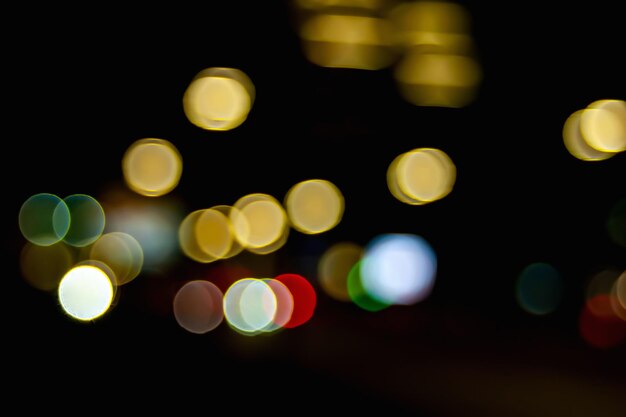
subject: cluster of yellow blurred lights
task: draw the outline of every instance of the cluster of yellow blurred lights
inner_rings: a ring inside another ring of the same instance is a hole
[[[470,33],[470,18],[463,6],[450,1],[413,1],[295,0],[294,4],[300,13],[298,24],[303,51],[309,61],[322,67],[377,70],[394,65],[394,75],[399,91],[406,100],[414,105],[458,108],[465,106],[474,100],[478,86],[482,79],[482,70],[475,57],[475,47]]]
[[[274,197],[268,194],[260,193],[249,194],[241,197],[232,206],[220,205],[191,212],[182,221],[179,228],[179,241],[182,252],[190,258],[198,262],[207,263],[230,258],[244,250],[261,255],[272,253],[281,248],[287,241],[290,227],[306,234],[316,234],[326,232],[338,224],[343,214],[344,200],[340,190],[332,183],[326,180],[313,179],[296,183],[287,193],[284,200],[286,208]]]
[[[626,150],[626,102],[622,100],[608,99],[593,101],[584,109],[576,111],[569,116],[563,125],[563,140],[566,148],[571,155],[583,161],[601,161],[612,157],[617,154]]]

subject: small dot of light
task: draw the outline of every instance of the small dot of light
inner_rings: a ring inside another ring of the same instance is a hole
[[[273,279],[263,279],[263,281],[267,283],[274,293],[277,301],[277,308],[275,316],[271,323],[261,330],[267,332],[272,332],[282,328],[289,322],[292,316],[294,308],[294,298],[287,286],[280,281]]]
[[[69,229],[64,237],[64,241],[72,246],[83,247],[89,245],[97,240],[103,233],[105,226],[105,214],[103,209],[99,202],[94,198],[88,195],[82,194],[74,194],[65,198],[64,201],[69,210],[71,219]]]
[[[398,187],[402,193],[410,199],[426,203],[432,202],[441,199],[450,193],[454,185],[456,178],[456,167],[448,156],[443,152],[437,149],[425,148],[421,148],[402,154],[395,167]]]
[[[285,285],[293,297],[293,311],[288,322],[284,324],[284,328],[294,328],[303,325],[311,319],[315,310],[317,299],[315,290],[309,281],[300,275],[287,273],[278,275],[275,279]]]
[[[211,282],[200,280],[194,280],[186,283],[178,290],[174,298],[173,305],[173,312],[176,320],[180,326],[191,333],[202,334],[206,333],[214,329],[222,322],[224,317],[223,306],[223,294],[217,286]]]
[[[342,301],[352,301],[348,292],[348,276],[351,269],[361,258],[363,254],[363,248],[355,243],[347,242],[340,242],[333,245],[326,250],[321,257],[318,263],[318,279],[321,287],[328,295],[337,300]]]
[[[612,207],[609,213],[606,225],[610,237],[612,241],[624,248],[626,248],[626,198],[622,198],[616,203]]]
[[[370,296],[384,303],[408,305],[416,303],[428,297],[434,284],[437,266],[436,256],[428,242],[419,236],[407,234],[386,234],[373,239],[366,247],[361,266],[361,278],[363,286]]]
[[[141,271],[143,264],[143,251],[138,241],[129,234],[121,232],[111,232],[101,236],[90,248],[89,258],[103,262],[111,268],[116,276],[118,286],[126,284],[136,278]]]
[[[266,194],[250,194],[239,199],[234,205],[236,210],[232,211],[230,216],[236,238],[246,250],[258,254],[265,254],[273,252],[283,246],[287,239],[289,228],[287,216],[284,209],[274,197]]]
[[[392,63],[396,55],[395,51],[392,47],[392,29],[386,20],[377,17],[323,14],[317,14],[306,20],[302,25],[300,33],[304,53],[308,60],[317,65],[332,68],[347,68],[367,70],[378,70],[388,66]]]
[[[285,198],[285,205],[287,213],[293,227],[300,232],[308,234],[316,234],[328,231],[336,226],[341,220],[344,210],[344,199],[339,189],[331,182],[324,180],[307,180],[299,183],[293,186],[288,192]]]
[[[587,143],[592,147],[597,150],[605,152],[620,152],[626,150],[626,102],[619,100],[599,100],[592,103],[583,110],[580,120],[580,128],[582,135]]]
[[[560,275],[556,269],[551,265],[546,263],[533,263],[524,268],[517,279],[516,288],[516,296],[518,304],[526,311],[532,314],[539,315],[544,315],[553,312],[557,307],[561,300],[562,286]]]
[[[23,247],[20,258],[20,264],[22,276],[28,284],[37,289],[44,291],[56,291],[60,281],[65,274],[73,265],[75,261],[75,256],[67,245],[63,242],[59,242],[49,246],[43,246],[35,245],[29,242]]]
[[[73,268],[65,274],[59,285],[58,292],[59,300],[62,308],[67,314],[76,319],[85,321],[94,319],[102,315],[108,311],[113,300],[114,292],[113,285],[108,275],[102,269],[89,265],[82,265]]]
[[[203,129],[223,131],[234,129],[243,123],[247,118],[255,98],[255,88],[248,76],[240,70],[231,68],[215,68],[206,68],[197,74],[186,89],[183,98],[183,107],[185,115],[191,123]]]
[[[241,244],[236,240],[230,218],[231,211],[236,209],[226,206],[216,206],[202,211],[195,224],[195,233],[199,248],[208,255],[217,259],[225,259],[236,255],[241,252],[243,248]]]
[[[167,140],[155,138],[145,138],[135,142],[128,148],[123,157],[122,164],[122,170],[125,181],[129,188],[138,194],[151,197],[161,196],[170,192],[178,185],[182,172],[182,157],[174,145]]]
[[[69,230],[70,224],[70,212],[65,202],[59,197],[55,195],[46,193],[40,193],[32,196],[27,199],[20,208],[19,217],[19,227],[22,234],[27,240],[34,244],[42,246],[48,246],[56,243],[63,239]]]
[[[615,155],[616,153],[599,151],[588,145],[583,137],[580,128],[580,121],[583,110],[578,110],[570,115],[566,120],[563,127],[563,139],[565,147],[572,156],[584,161],[598,161],[605,160]]]
[[[362,265],[363,261],[362,259],[353,265],[349,272],[347,281],[348,293],[354,304],[367,311],[374,312],[380,311],[390,306],[392,304],[380,301],[371,296],[366,290],[363,285],[362,278]]]
[[[598,315],[593,312],[591,305],[597,311],[612,311],[610,297],[605,294],[598,294],[586,302],[579,317],[579,330],[582,337],[589,345],[601,349],[609,349],[620,345],[626,342],[626,322],[615,315]]]
[[[267,283],[261,280],[253,278],[244,278],[232,284],[227,291],[224,297],[223,307],[225,317],[229,325],[240,333],[248,335],[255,335],[263,329],[268,327],[274,319],[277,311],[277,301],[275,293]]]

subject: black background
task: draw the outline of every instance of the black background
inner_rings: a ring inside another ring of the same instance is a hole
[[[120,411],[129,403],[153,411],[169,404],[182,409],[287,412],[381,412],[433,416],[514,416],[575,415],[615,416],[625,400],[626,363],[623,346],[603,351],[587,345],[577,330],[589,276],[605,267],[626,268],[626,252],[610,240],[605,225],[611,206],[625,195],[626,163],[623,154],[595,164],[576,160],[563,146],[561,130],[567,116],[601,98],[625,99],[623,17],[607,1],[545,9],[536,4],[465,2],[484,77],[476,101],[462,109],[416,107],[401,99],[390,70],[370,71],[322,68],[309,63],[302,54],[290,2],[228,2],[199,6],[170,4],[135,10],[99,5],[82,9],[16,9],[10,16],[17,24],[5,38],[5,123],[3,146],[7,217],[5,233],[8,272],[4,306],[6,375],[11,394],[24,393],[36,402],[53,393],[58,408],[71,393]],[[218,204],[232,204],[243,195],[259,191],[282,199],[291,185],[311,177],[332,180],[344,194],[346,205],[343,221],[329,233],[315,237],[292,232],[286,245],[267,262],[307,275],[319,291],[315,317],[303,326],[267,337],[244,338],[224,325],[201,337],[182,330],[171,315],[150,308],[149,292],[164,305],[171,303],[172,288],[201,275],[205,267],[184,259],[161,277],[140,277],[123,289],[117,305],[105,318],[88,324],[75,323],[62,313],[54,296],[31,288],[20,277],[18,255],[25,242],[16,224],[19,207],[32,193],[49,192],[62,196],[82,192],[96,197],[113,184],[124,184],[119,161],[131,142],[149,136],[173,141],[184,159],[183,177],[173,193],[189,211]],[[438,255],[438,277],[431,297],[412,307],[393,307],[376,314],[328,298],[312,277],[311,260],[332,242],[348,240],[363,244],[382,232],[416,233],[428,239]],[[230,132],[208,132],[191,125],[182,111],[182,95],[196,72],[216,65],[244,70],[256,87],[256,100],[247,121]],[[385,171],[397,154],[423,146],[443,149],[456,164],[458,176],[453,192],[443,200],[419,208],[395,201],[386,187]],[[531,262],[549,262],[559,270],[565,282],[562,302],[556,312],[544,317],[529,316],[515,302],[514,287],[519,271]]]

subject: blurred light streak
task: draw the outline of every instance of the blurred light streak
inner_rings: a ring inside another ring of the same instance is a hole
[[[44,193],[39,193],[28,198],[21,206],[19,213],[18,221],[20,230],[25,239],[36,245],[45,246],[52,245],[62,240],[66,235],[70,227],[70,212],[68,207],[64,200],[54,194]]]
[[[64,242],[60,242],[47,246],[40,246],[27,242],[22,249],[20,257],[20,267],[22,276],[28,284],[37,289],[44,291],[56,291],[62,278],[71,268],[76,260],[75,254]]]
[[[307,234],[316,234],[325,232],[335,227],[341,220],[344,210],[344,199],[340,190],[330,181],[319,179],[315,179],[300,182],[291,187],[287,193],[285,199],[285,205],[288,217],[293,227],[300,232]]]
[[[206,333],[216,328],[224,320],[223,301],[223,293],[216,285],[210,282],[202,280],[194,280],[186,283],[178,290],[174,298],[173,305],[173,312],[176,320],[180,326],[191,333],[202,334]]]
[[[318,281],[321,287],[328,295],[337,300],[342,301],[351,301],[348,289],[348,275],[355,264],[362,258],[363,252],[363,248],[358,244],[351,242],[339,242],[334,244],[325,251],[320,258],[318,264]]]
[[[386,20],[375,16],[365,16],[341,14],[329,14],[319,13],[304,21],[299,32],[302,42],[303,51],[308,60],[319,66],[333,68],[346,68],[368,70],[379,70],[392,64],[396,57],[396,53],[393,43],[392,29]]]
[[[74,194],[63,199],[70,213],[70,224],[69,229],[64,237],[64,241],[73,246],[81,247],[89,245],[96,241],[103,233],[105,226],[105,214],[103,209],[99,202],[94,198],[88,195],[82,194]]]
[[[435,253],[429,243],[420,236],[408,234],[386,234],[374,238],[366,247],[361,266],[361,281],[366,292],[372,297],[386,304],[392,304],[411,305],[423,300],[429,296],[433,288],[437,269],[437,261]]]
[[[605,160],[615,155],[615,153],[602,151],[592,148],[585,140],[580,129],[580,123],[583,110],[578,110],[570,115],[565,121],[562,134],[565,147],[572,156],[584,161],[598,161]]]
[[[289,231],[289,225],[287,215],[279,202],[273,197],[267,194],[255,193],[240,198],[233,206],[236,210],[231,211],[230,218],[237,241],[248,251],[258,254],[267,254],[276,251],[286,243]]]
[[[353,265],[353,266],[350,270],[347,281],[348,293],[353,303],[365,310],[372,312],[380,311],[390,306],[392,304],[380,301],[369,294],[363,285],[362,278],[362,268],[363,258]]]
[[[243,123],[247,118],[255,99],[255,89],[253,83],[245,73],[238,69],[214,67],[202,70],[195,76],[185,91],[183,98],[183,107],[185,115],[191,123],[203,129],[223,131],[234,129]]]
[[[162,196],[172,191],[179,183],[182,173],[182,157],[174,145],[167,140],[155,138],[146,138],[135,141],[126,151],[122,160],[122,172],[127,185],[130,189],[141,195],[152,197]]]
[[[84,321],[92,320],[104,314],[110,307],[113,300],[114,293],[113,284],[109,276],[100,268],[90,265],[81,265],[73,268],[66,273],[59,284],[58,295],[61,306],[67,314],[76,319]]]
[[[626,248],[626,198],[622,198],[612,206],[609,213],[606,225],[609,236],[612,241],[624,248]]]
[[[142,248],[138,241],[132,236],[126,233],[120,232],[111,232],[103,235],[91,246],[89,254],[90,259],[101,261],[110,267],[113,271],[117,279],[117,285],[123,285],[128,283],[135,279],[141,271],[144,257]]]
[[[621,152],[626,150],[626,102],[619,100],[597,100],[590,104],[582,111],[580,122],[580,127],[581,133],[587,143],[594,149],[604,152]]]
[[[262,280],[254,278],[244,278],[234,283],[227,291],[224,297],[223,305],[225,317],[229,325],[237,331],[243,334],[252,336],[257,334],[272,323],[276,315],[278,303],[274,292],[270,286]]]
[[[293,311],[289,320],[283,327],[288,328],[294,328],[302,325],[309,321],[313,316],[315,311],[317,300],[317,296],[314,288],[308,280],[301,275],[288,273],[275,276],[275,280],[280,282],[287,287],[293,298]]]
[[[562,281],[559,272],[550,263],[531,263],[523,269],[517,279],[515,291],[517,301],[521,308],[529,313],[537,315],[544,315],[553,312],[558,306],[560,302],[562,294]]]

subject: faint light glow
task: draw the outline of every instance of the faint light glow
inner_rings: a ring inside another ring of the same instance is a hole
[[[89,265],[82,265],[73,268],[65,274],[59,285],[58,292],[59,300],[62,308],[67,314],[76,319],[85,321],[94,319],[104,314],[109,308],[113,300],[114,291],[112,282],[107,274],[99,268]]]
[[[239,199],[234,205],[235,210],[231,211],[230,218],[237,241],[248,251],[259,254],[267,254],[275,251],[284,245],[287,239],[289,228],[288,220],[285,211],[278,201],[270,195],[257,193],[247,195]]]
[[[354,8],[376,10],[382,7],[387,0],[295,0],[295,4],[300,8],[307,9],[317,10],[335,7],[339,7]]]
[[[626,271],[624,271],[617,280],[615,285],[616,297],[620,303],[623,308],[626,309]]]
[[[626,150],[626,102],[619,100],[599,100],[592,103],[583,110],[580,119],[580,127],[581,133],[588,145],[597,150],[604,152],[620,152]]]
[[[284,324],[284,328],[294,328],[303,325],[311,319],[315,311],[317,300],[317,296],[315,290],[309,281],[300,275],[296,274],[286,273],[277,276],[275,279],[285,285],[293,297],[293,311],[288,322]]]
[[[325,251],[320,258],[318,264],[318,280],[322,289],[330,296],[335,299],[341,301],[351,301],[348,289],[348,276],[353,266],[362,258],[363,252],[363,248],[355,243],[349,242],[339,242],[334,244]]]
[[[205,69],[197,74],[186,89],[183,98],[183,108],[186,116],[191,123],[203,129],[224,131],[234,129],[246,120],[253,104],[255,97],[255,89],[253,83],[245,73],[237,69],[213,67]]]
[[[624,281],[626,278],[626,271],[624,271],[617,279],[614,283],[611,290],[610,294],[610,298],[611,304],[614,314],[622,320],[626,322],[626,309],[625,305],[622,301],[626,299],[626,288],[624,285]]]
[[[605,303],[603,298],[596,297],[599,295],[605,296],[610,298],[611,293],[614,286],[620,276],[621,272],[615,269],[605,269],[593,275],[588,282],[585,296],[586,296],[587,307],[592,314],[603,317],[610,317],[615,315],[614,309],[610,303]]]
[[[219,205],[202,211],[197,220],[195,226],[195,235],[199,247],[203,252],[216,259],[226,259],[234,256],[238,254],[243,250],[243,246],[236,240],[230,217],[232,211],[237,209],[229,206]]]
[[[302,25],[300,33],[304,53],[308,60],[319,66],[334,68],[347,68],[369,70],[377,70],[388,66],[394,61],[396,54],[393,45],[392,29],[386,19],[370,16],[352,16],[344,14],[318,14],[306,20]]]
[[[88,195],[82,194],[74,194],[65,198],[64,201],[68,208],[71,219],[69,229],[64,237],[64,241],[73,246],[81,247],[89,245],[97,240],[103,233],[105,226],[105,214],[103,209],[99,202],[94,198]]]
[[[184,204],[180,201],[165,196],[159,199],[146,199],[126,190],[111,191],[103,202],[107,211],[107,231],[124,232],[135,238],[139,243],[143,251],[143,269],[152,269],[166,267],[178,256],[178,241],[177,234],[179,225],[183,217]]]
[[[434,285],[437,266],[436,256],[430,244],[420,236],[408,234],[385,234],[374,239],[366,246],[361,268],[361,278],[364,289],[374,298],[384,303],[407,305],[414,304],[428,297]]]
[[[563,127],[563,139],[565,147],[572,156],[584,161],[598,161],[605,160],[615,155],[615,153],[609,152],[605,152],[595,149],[588,144],[583,137],[580,128],[581,116],[584,110],[578,110],[570,115],[566,120]]]
[[[470,28],[470,21],[468,12],[460,5],[450,2],[417,1],[409,3],[401,3],[389,12],[389,19],[396,29],[396,42],[405,48],[404,56],[397,64],[394,70],[394,76],[401,94],[409,102],[417,106],[462,107],[468,105],[476,96],[478,86],[482,79],[482,70],[474,55],[473,39],[468,35]]]
[[[328,181],[319,179],[302,181],[294,185],[288,192],[285,198],[285,205],[291,225],[297,230],[303,233],[310,234],[315,234],[325,232],[335,227],[341,220],[344,210],[344,199],[342,194],[338,188],[332,183]]]
[[[118,286],[123,285],[131,281],[137,277],[141,271],[144,257],[142,248],[138,241],[132,236],[126,233],[120,232],[111,232],[103,235],[91,246],[89,254],[90,259],[101,261],[110,267],[116,276]]]
[[[170,192],[178,185],[182,172],[182,157],[174,145],[167,140],[155,138],[145,138],[134,142],[126,151],[122,160],[122,170],[125,181],[129,188],[139,194],[151,197],[161,196]]]
[[[470,17],[466,9],[460,5],[453,2],[445,1],[414,1],[410,2],[401,2],[390,11],[389,15],[389,19],[399,33],[403,34],[422,33],[433,33],[437,34],[458,33],[467,33],[470,29]]]
[[[395,68],[394,75],[401,93],[408,102],[418,106],[431,106],[457,108],[464,107],[474,100],[477,88],[482,78],[482,70],[474,58],[468,56],[424,53],[418,51],[407,53]]]
[[[34,244],[42,246],[47,246],[52,245],[62,240],[68,232],[70,225],[70,212],[65,202],[59,197],[55,195],[47,193],[39,193],[28,198],[22,205],[20,209],[18,221],[20,230],[23,236],[29,241]]]
[[[556,269],[551,265],[547,263],[534,263],[525,267],[518,277],[515,291],[517,301],[521,308],[532,314],[539,315],[549,314],[555,310],[560,302],[562,291],[562,283],[560,275]]]
[[[440,150],[429,148],[420,148],[402,154],[392,162],[388,170],[388,186],[393,195],[400,194],[400,201],[410,204],[425,204],[441,199],[450,193],[456,180],[456,167],[447,154]],[[397,184],[389,184],[393,181]]]
[[[609,213],[606,225],[611,240],[626,249],[626,198],[622,198],[615,204],[614,204]]]
[[[594,347],[602,349],[609,349],[623,344],[626,340],[626,321],[624,321],[614,314],[606,315],[608,314],[598,315],[592,310],[609,312],[613,311],[611,305],[610,296],[605,294],[598,294],[586,302],[579,317],[579,330],[582,337],[588,344]]]
[[[75,256],[67,245],[62,242],[58,242],[52,245],[46,246],[41,246],[33,244],[29,242],[23,247],[20,257],[20,267],[22,276],[28,284],[37,289],[44,291],[56,291],[60,281],[67,271],[68,272],[75,262]]]
[[[194,280],[186,283],[178,290],[174,298],[173,305],[173,312],[176,320],[180,326],[191,333],[202,334],[206,333],[214,329],[222,322],[224,317],[223,304],[223,294],[217,286],[211,282],[200,280]]]
[[[267,332],[272,332],[284,327],[290,320],[292,316],[294,308],[294,298],[287,286],[280,281],[273,279],[263,279],[263,281],[267,283],[274,293],[277,301],[277,306],[276,313],[271,323],[261,330]]]
[[[362,278],[362,265],[363,261],[362,259],[355,263],[350,270],[347,281],[348,293],[354,304],[363,309],[372,312],[376,312],[384,309],[390,306],[392,304],[380,301],[371,296],[366,290],[363,285]]]
[[[275,293],[267,283],[259,279],[251,278],[244,278],[232,284],[225,294],[223,305],[225,318],[230,326],[241,333],[249,335],[254,335],[271,325],[277,312],[277,301]]]

